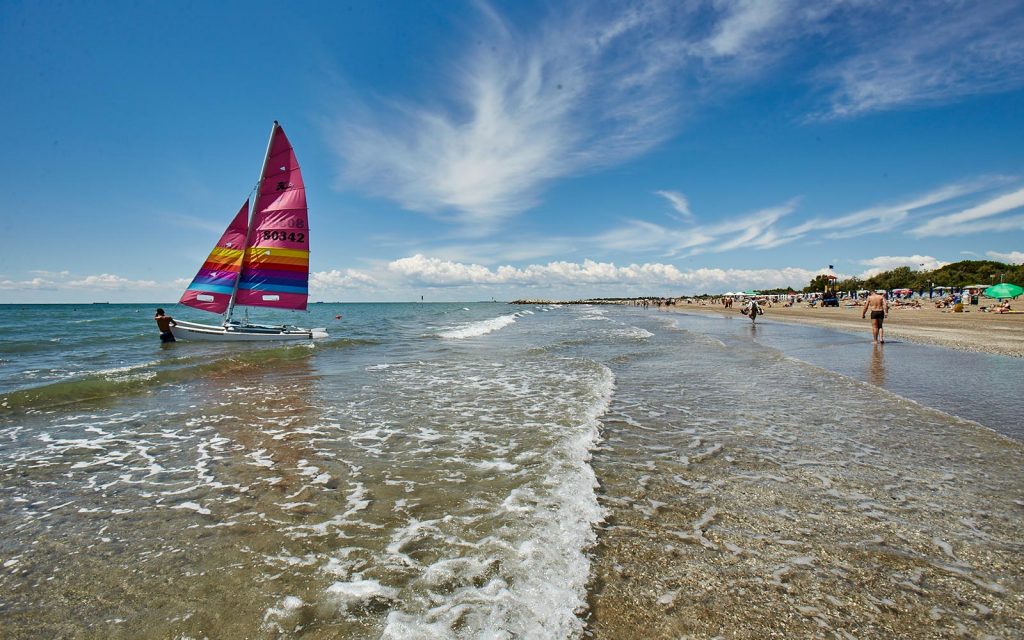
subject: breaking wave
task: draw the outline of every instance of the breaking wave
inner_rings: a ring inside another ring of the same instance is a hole
[[[484,335],[503,328],[516,322],[520,316],[519,312],[485,320],[460,325],[437,334],[441,337],[448,339],[462,339]]]

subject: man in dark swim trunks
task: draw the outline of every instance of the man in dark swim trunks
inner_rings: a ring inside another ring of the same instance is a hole
[[[170,342],[176,342],[173,334],[169,328],[177,324],[171,316],[167,316],[162,308],[158,308],[154,318],[158,326],[160,333],[160,340],[165,343]]]
[[[873,342],[884,344],[883,320],[887,316],[889,307],[887,299],[881,294],[877,292],[873,292],[869,296],[864,307],[862,314],[863,319],[870,310],[871,314]]]

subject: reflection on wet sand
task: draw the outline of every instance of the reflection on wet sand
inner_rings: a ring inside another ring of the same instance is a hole
[[[873,344],[867,378],[870,383],[880,387],[884,387],[886,376],[884,356],[884,346],[880,344]]]

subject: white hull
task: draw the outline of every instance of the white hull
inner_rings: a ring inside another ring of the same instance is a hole
[[[295,327],[233,324],[224,326],[199,324],[185,321],[176,321],[177,325],[170,328],[176,340],[199,341],[235,342],[248,341],[305,341],[329,337],[323,328],[309,329]]]

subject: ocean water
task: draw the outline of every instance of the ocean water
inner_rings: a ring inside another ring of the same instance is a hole
[[[1024,361],[893,342],[880,349],[847,334],[767,322],[756,327],[720,318],[615,307],[476,304],[313,304],[307,314],[261,314],[260,319],[326,327],[332,337],[309,345],[159,344],[152,316],[155,305],[0,306],[0,636],[15,638],[337,638],[1020,637],[1024,632],[1024,454],[1019,416]],[[195,311],[171,308],[171,314],[201,321]]]

